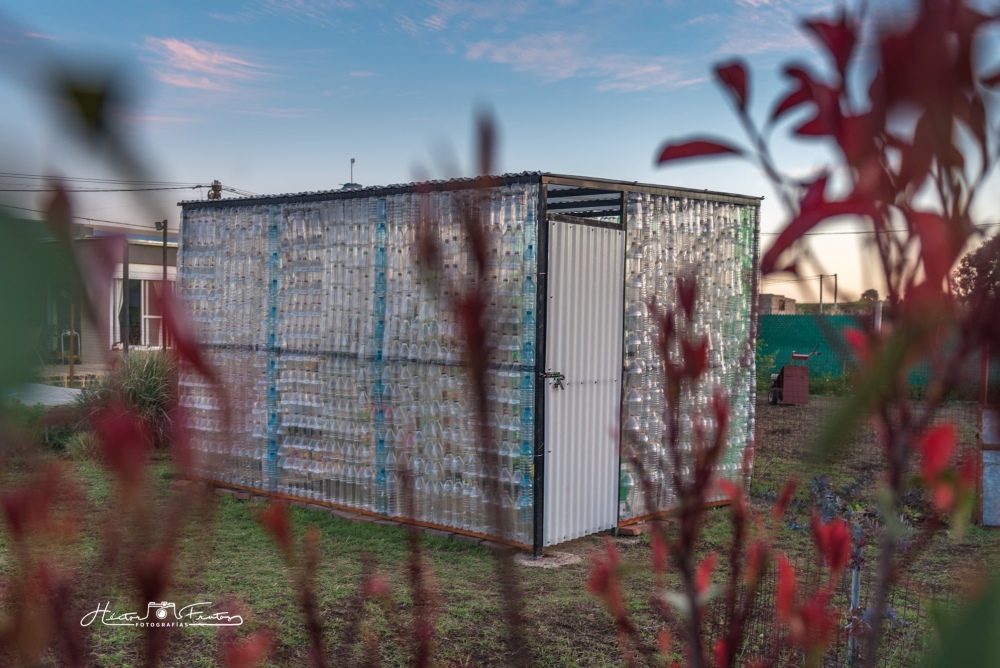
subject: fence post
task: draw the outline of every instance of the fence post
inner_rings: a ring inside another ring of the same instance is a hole
[[[860,577],[861,573],[860,566],[860,548],[856,546],[853,548],[854,554],[852,557],[853,565],[851,569],[851,578],[850,609],[849,620],[851,620],[850,631],[848,637],[848,665],[852,667],[856,665],[860,654],[860,644],[857,637],[853,622],[856,614],[860,606]]]

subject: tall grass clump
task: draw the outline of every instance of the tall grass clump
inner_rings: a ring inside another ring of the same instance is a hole
[[[171,425],[171,412],[177,402],[177,368],[175,359],[162,351],[145,351],[131,353],[122,357],[118,365],[108,373],[89,385],[77,399],[77,407],[82,421],[90,421],[103,407],[118,405],[136,415],[152,435],[155,447],[162,448],[168,444]]]

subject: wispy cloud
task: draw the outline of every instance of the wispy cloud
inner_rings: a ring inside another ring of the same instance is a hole
[[[697,16],[685,22],[685,25],[694,25],[710,21],[714,21],[719,18],[719,14],[715,13],[706,14]]]
[[[287,108],[262,107],[258,108],[246,108],[234,109],[233,112],[249,115],[276,118],[295,119],[309,117],[314,113],[314,110],[301,108]]]
[[[137,114],[128,114],[117,117],[123,122],[136,125],[141,124],[174,123],[187,123],[200,122],[199,118],[184,116],[155,115]]]
[[[376,73],[371,71],[352,71],[348,72],[348,76],[356,78],[369,78],[377,75]]]
[[[24,36],[35,39],[39,39],[55,41],[58,39],[52,35],[41,33],[31,32],[27,32]]]
[[[490,22],[496,29],[498,22],[503,23],[527,13],[534,7],[530,0],[430,0],[428,4],[432,12],[424,18],[415,18],[410,14],[397,13],[395,18],[400,28],[415,37],[428,33],[440,32],[450,28],[464,30],[482,22]]]
[[[219,20],[237,23],[271,17],[283,18],[290,21],[325,26],[335,24],[335,12],[352,9],[358,7],[358,1],[354,0],[258,0],[240,11],[231,14],[216,12],[209,13],[210,17]]]
[[[307,22],[321,24],[326,24],[331,22],[333,12],[341,10],[354,9],[358,4],[352,0],[263,0],[258,7],[263,13],[295,21]]]
[[[415,37],[421,35],[421,30],[416,21],[405,14],[397,13],[394,18],[401,29]]]
[[[483,60],[494,63],[510,65],[515,71],[529,72],[547,81],[557,81],[572,78],[595,78],[595,90],[611,92],[635,92],[654,89],[666,89],[699,83],[705,79],[687,76],[681,63],[675,59],[660,57],[643,57],[629,54],[601,53],[590,48],[585,36],[556,32],[543,34],[527,35],[506,43],[493,40],[479,41],[467,47],[465,55],[468,60]]]
[[[222,47],[205,42],[185,41],[174,38],[146,37],[145,48],[157,56],[158,60],[153,72],[161,82],[178,87],[204,90],[225,91],[232,90],[237,82],[259,79],[267,74],[266,68],[245,58],[226,51]]]
[[[836,5],[831,0],[737,0],[738,7],[729,17],[728,25],[724,31],[725,38],[713,55],[728,55],[737,54],[748,56],[770,52],[800,52],[808,47],[808,40],[800,28],[800,17],[828,11]]]

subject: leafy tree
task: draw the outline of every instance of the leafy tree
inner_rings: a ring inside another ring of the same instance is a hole
[[[978,299],[996,300],[1000,292],[1000,234],[984,241],[979,247],[963,256],[952,277],[952,285],[957,296],[966,304],[971,304]]]
[[[867,302],[874,303],[879,300],[879,294],[877,290],[872,288],[866,290],[861,294],[859,302]]]

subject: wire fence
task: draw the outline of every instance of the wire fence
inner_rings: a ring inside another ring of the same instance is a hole
[[[890,587],[887,600],[883,639],[879,646],[876,665],[886,668],[901,668],[918,665],[934,638],[931,616],[933,610],[952,610],[960,603],[954,589],[922,578],[902,578]],[[836,585],[830,605],[837,612],[831,643],[821,662],[824,668],[850,668],[860,664],[865,651],[865,634],[868,629],[869,609],[875,588],[875,572],[870,570],[846,571]],[[739,649],[738,665],[747,665],[756,660],[772,657],[777,650],[780,659],[791,661],[786,665],[801,665],[804,658],[801,654],[774,643],[782,643],[782,631],[776,617],[775,608],[777,578],[776,569],[771,569],[762,577],[754,604],[747,619],[743,645]],[[724,603],[718,600],[710,607],[708,614],[709,637],[712,643],[726,634]],[[798,564],[796,568],[798,581],[811,587],[821,583],[827,575],[814,566]],[[851,598],[854,577],[858,578],[857,596],[853,608]]]

